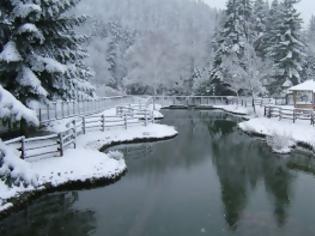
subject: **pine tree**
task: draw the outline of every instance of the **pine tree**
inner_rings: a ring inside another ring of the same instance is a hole
[[[266,42],[267,38],[266,37],[267,23],[268,9],[268,4],[266,1],[262,0],[257,0],[254,2],[253,13],[253,27],[254,40],[253,42],[255,50],[257,54],[257,56],[264,58],[266,55],[265,47],[264,46]]]
[[[281,23],[281,14],[280,5],[278,0],[273,0],[270,9],[268,13],[266,27],[265,41],[264,46],[264,51],[270,59],[271,55],[271,51],[270,51],[273,46],[273,45],[281,43],[280,42],[280,37],[278,37],[280,27]]]
[[[315,57],[315,17],[314,14],[311,18],[307,32],[307,42],[308,46],[311,51],[311,52]]]
[[[223,66],[226,60],[230,60],[230,57],[238,58],[237,62],[241,64],[241,59],[244,55],[244,48],[247,42],[251,41],[252,39],[250,20],[252,16],[251,2],[248,0],[229,0],[227,4],[227,8],[225,12],[225,17],[222,28],[217,39],[216,46],[217,44],[216,53],[212,69],[210,75],[211,83],[214,84],[216,93],[219,94],[224,94],[235,93],[229,89],[229,84],[225,82],[225,78],[231,77],[230,71],[225,70]]]
[[[47,74],[48,73],[42,75],[42,81],[48,89],[51,98],[61,98],[66,100],[73,99],[89,99],[95,97],[95,88],[90,84],[90,80],[94,75],[90,68],[86,66],[85,60],[88,56],[87,51],[84,47],[87,43],[88,37],[77,33],[77,28],[85,23],[88,17],[83,16],[73,16],[68,13],[81,1],[79,0],[64,0],[60,1],[48,0],[40,0],[43,11],[42,16],[39,23],[39,27],[42,29],[44,37],[46,38],[45,45],[42,49],[42,53],[47,53],[49,57],[54,58],[66,66],[64,74],[55,75]]]
[[[5,0],[0,5],[2,15],[5,15],[6,24],[0,24],[2,35],[1,39],[2,49],[0,55],[0,75],[2,85],[24,104],[31,105],[32,101],[42,101],[47,98],[53,99],[57,97],[65,99],[73,99],[93,97],[94,93],[94,89],[87,80],[93,76],[83,61],[87,56],[86,51],[82,48],[82,44],[86,41],[85,37],[77,36],[74,31],[75,27],[85,22],[86,17],[73,17],[65,14],[70,10],[80,1],[76,0],[59,1],[49,0],[31,0],[27,1]]]
[[[312,79],[315,80],[315,16],[312,16],[309,26],[307,30],[305,40],[306,40],[307,48],[307,56],[303,65],[302,73],[301,76],[303,81],[306,80]]]
[[[127,51],[134,42],[133,38],[133,34],[123,27],[117,22],[111,22],[106,25],[106,28],[108,33],[107,37],[109,38],[109,43],[108,48],[106,53],[107,55],[107,61],[109,65],[108,69],[111,75],[111,79],[106,84],[115,89],[122,89],[123,85],[123,79],[127,76],[127,71],[126,64],[127,64],[125,56]]]
[[[294,85],[298,84],[301,80],[301,74],[304,57],[305,56],[304,51],[305,51],[304,44],[301,40],[301,25],[302,21],[300,15],[297,11],[294,6],[299,0],[285,0],[281,5],[281,13],[280,17],[281,21],[281,24],[278,24],[278,28],[275,32],[276,40],[270,50],[271,52],[271,56],[275,63],[275,70],[274,81],[272,85],[273,92],[279,92],[283,83],[288,80]]]
[[[39,56],[36,49],[42,46],[45,39],[43,33],[37,26],[38,21],[42,12],[41,6],[33,2],[24,3],[23,1],[7,0],[3,0],[0,6],[1,12],[4,17],[2,20],[1,29],[0,31],[2,35],[1,40],[2,49],[0,55],[0,72],[1,84],[8,90],[18,99],[28,104],[33,100],[39,100],[45,98],[48,94],[45,88],[43,87],[39,78],[40,71],[33,68],[36,64],[35,58]]]

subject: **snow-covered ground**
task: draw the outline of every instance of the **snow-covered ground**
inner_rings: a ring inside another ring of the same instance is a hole
[[[248,107],[246,107],[239,105],[213,105],[212,108],[217,109],[219,109],[225,111],[229,113],[240,115],[248,115],[250,114],[252,109]]]
[[[293,146],[295,146],[298,144],[303,144],[308,146],[315,150],[315,128],[307,121],[301,121],[299,120],[294,123],[289,120],[279,120],[275,118],[270,119],[263,117],[258,118],[253,118],[248,121],[245,121],[239,124],[239,127],[244,131],[248,133],[269,137],[269,143],[272,147],[274,151],[282,153],[286,153],[291,151]]]
[[[27,184],[15,184],[10,187],[5,179],[0,179],[0,212],[8,210],[14,206],[10,199],[16,199],[21,195],[28,192],[42,191],[48,188],[63,186],[72,183],[77,183],[94,182],[100,180],[108,180],[115,179],[125,171],[127,167],[122,154],[115,152],[104,153],[99,151],[102,147],[107,147],[114,144],[158,140],[167,139],[177,135],[175,128],[165,125],[150,123],[146,126],[140,123],[126,129],[123,127],[117,128],[108,128],[104,131],[89,131],[86,135],[82,135],[77,138],[77,149],[66,149],[63,157],[36,158],[32,158],[25,161],[18,159],[18,154],[13,154],[13,148],[8,148],[10,156],[14,156],[14,160],[19,163],[14,165],[17,167],[21,166],[19,175],[26,175],[32,173],[32,177],[26,176],[29,180]],[[61,131],[65,130],[65,126],[70,120],[56,121],[49,127],[50,131]],[[104,112],[108,116],[117,114],[115,109],[111,109]],[[155,110],[156,117],[163,117],[161,113]],[[30,184],[34,178],[36,183]]]

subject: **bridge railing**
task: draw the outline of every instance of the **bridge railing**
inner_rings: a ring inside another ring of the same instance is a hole
[[[111,116],[102,114],[86,116],[75,117],[66,125],[67,129],[65,131],[55,134],[31,138],[26,138],[23,136],[13,139],[5,141],[5,144],[14,148],[19,151],[21,159],[26,159],[38,157],[59,156],[63,156],[65,149],[73,146],[75,149],[77,142],[77,138],[79,135],[83,135],[90,131],[100,131],[105,132],[107,128],[120,127],[127,129],[135,125],[142,125],[146,126],[150,123],[154,123],[154,115],[152,111],[133,109],[133,115],[129,114],[129,106],[128,109],[122,109],[121,113]]]

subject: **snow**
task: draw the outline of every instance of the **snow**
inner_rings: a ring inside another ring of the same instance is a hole
[[[277,135],[281,137],[285,137],[290,140],[284,143],[283,150],[287,150],[296,145],[300,143],[305,144],[311,147],[315,150],[315,130],[311,125],[310,127],[309,121],[300,121],[300,120],[295,123],[291,121],[287,120],[282,120],[280,121],[276,119],[260,118],[256,118],[240,123],[239,126],[245,132],[254,134],[259,135],[274,137]]]
[[[29,4],[17,4],[17,5],[13,10],[13,15],[16,17],[24,18],[28,16],[30,14],[34,12],[36,13],[40,13],[42,10],[40,6],[35,4],[27,3]]]
[[[25,23],[18,28],[17,33],[18,34],[20,35],[26,33],[31,33],[33,38],[39,39],[40,43],[43,43],[45,39],[42,33],[34,24],[30,23]]]
[[[127,167],[122,154],[118,152],[111,152],[105,153],[97,151],[103,147],[117,144],[138,141],[151,141],[169,138],[176,136],[177,132],[173,127],[153,123],[146,126],[136,124],[127,128],[107,128],[105,132],[99,131],[92,131],[84,135],[77,137],[77,149],[66,149],[63,157],[39,158],[31,158],[26,161],[19,159],[17,153],[13,153],[14,150],[8,148],[2,144],[0,150],[4,150],[4,156],[10,157],[0,169],[7,173],[11,166],[15,167],[11,173],[13,177],[21,177],[31,183],[34,183],[29,185],[19,184],[9,187],[4,180],[0,178],[0,212],[7,210],[13,206],[10,202],[10,198],[15,198],[24,193],[34,191],[39,191],[44,189],[48,186],[55,187],[63,186],[70,183],[76,183],[93,182],[99,180],[108,180],[119,176],[125,171]],[[64,120],[49,128],[55,129],[64,130],[69,120]],[[117,109],[109,109],[103,114],[115,114]],[[0,172],[1,177],[4,174]]]
[[[6,90],[0,85],[0,119],[3,118],[9,118],[15,121],[19,121],[22,119],[26,120],[27,122],[31,124],[37,125],[40,123],[39,122],[35,113],[35,112],[27,108],[10,93]]]
[[[41,71],[46,71],[50,73],[65,73],[67,69],[67,66],[60,63],[54,59],[52,58],[44,57],[40,56],[36,56],[32,62],[32,69],[38,71],[43,72]]]
[[[9,41],[4,47],[3,50],[0,54],[0,61],[3,61],[7,63],[14,62],[18,62],[22,60],[22,56],[21,55],[18,51],[16,45],[17,44],[13,41]]]
[[[217,109],[219,109],[225,111],[229,113],[241,115],[248,115],[250,113],[250,109],[246,107],[239,105],[213,105],[212,108]]]
[[[33,91],[42,96],[46,97],[48,94],[48,92],[43,88],[39,79],[38,78],[29,67],[23,65],[19,72],[16,79],[19,83],[20,84],[24,86],[28,86],[32,88]]]
[[[32,169],[39,175],[39,184],[43,185],[48,183],[55,187],[57,187],[70,182],[78,182],[76,181],[84,182],[93,179],[97,180],[105,178],[107,179],[111,179],[123,173],[126,169],[126,165],[124,159],[117,160],[110,158],[110,156],[95,150],[91,150],[84,148],[79,148],[75,149],[70,149],[66,151],[63,157],[48,158],[33,162],[31,162]]]
[[[294,86],[290,88],[289,87],[289,91],[311,91],[315,93],[315,81],[311,79],[312,80],[308,80],[298,85]]]

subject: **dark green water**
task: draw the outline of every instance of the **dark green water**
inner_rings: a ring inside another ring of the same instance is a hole
[[[0,222],[0,235],[17,235],[38,236],[46,235],[69,236],[93,235],[104,236],[158,236],[162,235],[173,236],[187,236],[202,235],[227,236],[231,235],[266,236],[282,235],[291,236],[315,236],[315,158],[305,153],[296,152],[289,156],[280,156],[273,154],[263,141],[248,137],[237,129],[237,119],[220,112],[192,111],[165,111],[164,123],[176,126],[180,133],[178,137],[161,143],[115,147],[125,152],[129,172],[118,182],[110,186],[89,190],[57,193],[44,196],[30,204],[29,207],[5,219]]]

